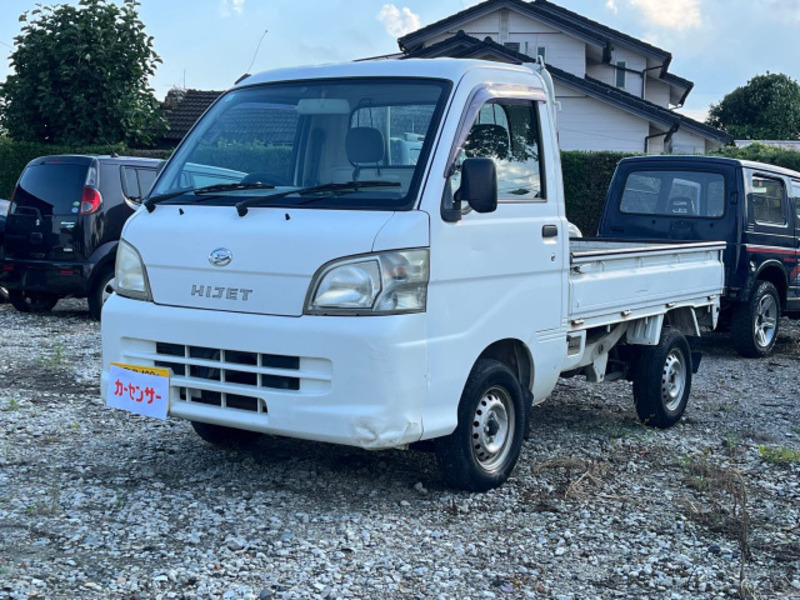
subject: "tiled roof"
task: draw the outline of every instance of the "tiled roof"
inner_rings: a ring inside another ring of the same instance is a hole
[[[547,64],[548,70],[555,81],[578,90],[589,96],[668,127],[685,128],[707,138],[716,140],[723,144],[729,144],[733,139],[724,132],[597,80],[590,77],[582,78]],[[406,58],[431,58],[439,56],[446,56],[458,58],[483,58],[490,56],[498,60],[518,64],[535,61],[531,57],[515,51],[495,42],[488,37],[481,41],[460,31],[456,35],[431,46],[407,53]]]
[[[165,103],[164,116],[168,123],[169,131],[162,136],[163,140],[180,141],[204,112],[223,92],[219,91],[207,91],[192,89],[179,92],[170,92]],[[167,104],[172,104],[171,108],[166,107]]]

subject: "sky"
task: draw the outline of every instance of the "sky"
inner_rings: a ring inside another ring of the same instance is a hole
[[[478,2],[465,0],[290,0],[141,0],[139,14],[163,62],[151,83],[159,100],[173,87],[225,90],[241,75],[282,67],[337,62],[397,52],[397,37],[451,15]],[[710,105],[760,73],[784,73],[800,81],[800,0],[552,0],[559,5],[673,53],[671,72],[696,83],[682,113],[704,120]],[[7,58],[20,31],[19,14],[35,8],[37,0],[0,0],[0,51],[7,60],[0,60],[0,82],[10,73]],[[60,4],[64,1],[38,0],[42,4]]]

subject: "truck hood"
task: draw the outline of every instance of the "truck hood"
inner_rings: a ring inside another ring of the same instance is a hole
[[[154,302],[164,305],[260,314],[291,316],[302,315],[309,287],[317,270],[334,259],[372,252],[381,229],[398,217],[401,222],[387,230],[398,232],[390,237],[405,238],[406,245],[398,239],[398,247],[408,247],[409,228],[417,245],[427,245],[427,218],[420,213],[405,213],[274,208],[251,209],[245,217],[239,217],[234,207],[176,206],[158,206],[152,214],[141,210],[128,222],[123,237],[138,250],[144,262]],[[230,256],[230,263],[215,267],[212,255],[217,249],[220,257]],[[394,242],[384,233],[380,237],[380,249]]]

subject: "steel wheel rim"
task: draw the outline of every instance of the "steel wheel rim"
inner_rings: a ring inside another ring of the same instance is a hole
[[[114,288],[115,278],[111,278],[104,286],[102,292],[101,298],[101,302],[104,304],[108,299],[114,292]]]
[[[762,348],[767,347],[771,344],[775,336],[777,326],[778,308],[774,298],[770,295],[765,295],[759,299],[754,326],[754,333],[757,344]]]
[[[686,365],[682,354],[678,349],[673,349],[668,355],[663,368],[662,377],[662,396],[665,407],[668,411],[673,412],[678,409],[682,401],[686,383]]]
[[[515,417],[512,399],[508,391],[504,387],[493,386],[484,393],[477,405],[473,416],[471,445],[474,458],[484,470],[491,471],[498,469],[505,461],[511,450],[513,433],[515,424]]]

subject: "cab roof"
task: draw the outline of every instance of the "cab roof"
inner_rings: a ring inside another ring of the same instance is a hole
[[[800,180],[800,172],[771,164],[722,156],[690,155],[663,155],[659,156],[639,156],[623,158],[619,163],[626,166],[641,162],[651,165],[659,164],[680,166],[689,164],[697,166],[706,165],[710,166],[716,164],[742,167],[762,171],[767,171]]]
[[[477,69],[490,69],[498,72],[509,71],[534,75],[532,70],[524,66],[500,63],[492,61],[444,58],[432,59],[407,59],[403,60],[387,59],[369,60],[327,65],[295,67],[274,70],[256,74],[241,80],[235,87],[242,87],[264,83],[283,81],[353,77],[418,77],[443,79],[457,82],[469,71]],[[532,79],[533,87],[542,87],[538,75]]]

